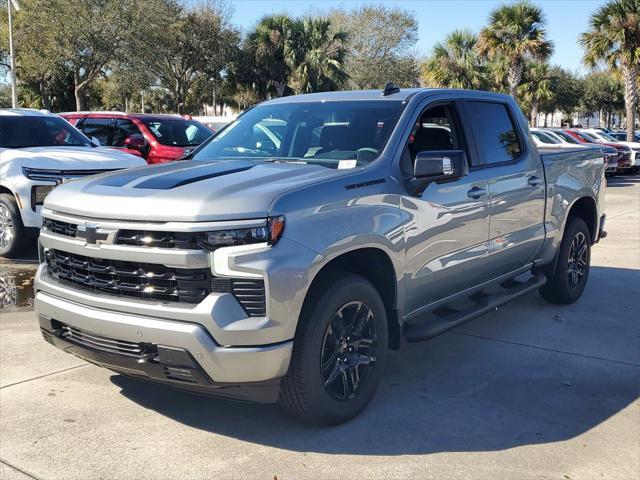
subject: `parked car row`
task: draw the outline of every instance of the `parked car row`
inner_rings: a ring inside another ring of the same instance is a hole
[[[596,147],[601,149],[607,162],[606,175],[627,174],[634,174],[640,171],[640,142],[629,142],[619,139],[619,135],[613,136],[599,128],[573,128],[569,129],[551,128],[531,128],[532,137],[537,147],[542,150],[588,148]]]
[[[181,159],[212,135],[212,131],[199,122],[174,115],[140,115],[115,112],[79,112],[57,115],[43,111],[24,109],[0,110],[0,255],[10,257],[19,255],[33,244],[30,240],[37,235],[41,226],[40,212],[45,198],[53,188],[65,182],[85,176]]]
[[[166,162],[179,159],[187,155],[196,147],[206,140],[214,132],[196,120],[189,120],[177,115],[129,114],[118,112],[73,112],[60,115],[88,136],[97,138],[101,145],[125,150],[143,158],[150,164]]]

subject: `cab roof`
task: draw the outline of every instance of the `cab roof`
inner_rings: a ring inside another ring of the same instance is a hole
[[[269,104],[309,102],[328,101],[407,101],[415,95],[420,94],[456,93],[467,97],[475,94],[485,96],[493,96],[503,98],[508,96],[503,94],[485,91],[466,90],[439,88],[399,88],[387,93],[383,89],[371,90],[360,90],[344,91],[324,92],[281,97],[263,102],[262,105]]]

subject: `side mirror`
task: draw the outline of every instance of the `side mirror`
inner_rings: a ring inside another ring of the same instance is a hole
[[[147,142],[141,134],[133,134],[128,137],[124,140],[124,144],[126,148],[139,151],[143,153],[146,151],[147,146]]]
[[[429,183],[434,182],[445,182],[454,180],[467,175],[469,170],[465,152],[461,150],[439,150],[437,151],[422,151],[417,154],[414,163],[414,168],[413,177],[408,180],[408,189],[410,194],[414,196],[420,196]]]
[[[99,140],[94,136],[93,135],[90,139],[92,144],[95,146],[93,147],[100,147],[101,145]]]

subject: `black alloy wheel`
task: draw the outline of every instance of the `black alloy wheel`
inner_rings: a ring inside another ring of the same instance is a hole
[[[327,327],[323,340],[321,360],[321,373],[324,387],[331,397],[339,401],[349,400],[355,398],[366,383],[375,365],[376,360],[377,338],[376,326],[372,311],[365,303],[358,301],[352,301],[344,305],[334,314]]]

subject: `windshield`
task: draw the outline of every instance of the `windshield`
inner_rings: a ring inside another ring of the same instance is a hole
[[[569,143],[576,144],[580,144],[580,142],[569,134],[563,131],[559,130],[551,132],[560,137],[565,141]]]
[[[402,101],[351,101],[290,103],[258,106],[240,117],[212,139],[194,158],[203,160],[236,158],[261,159],[271,158],[281,161],[292,161],[317,164],[332,168],[350,168],[367,163],[378,157],[384,148],[404,108]]]
[[[579,131],[581,132],[575,132],[578,136],[589,142],[594,142],[598,143],[602,141],[599,139],[594,135],[589,134],[583,131]]]
[[[143,120],[144,123],[158,142],[165,146],[184,147],[195,146],[199,145],[212,135],[212,131],[207,128],[199,122],[187,120],[180,118],[156,118]]]
[[[611,142],[616,142],[619,141],[608,134],[604,132],[597,132],[595,135],[604,140]]]
[[[532,135],[541,142],[545,144],[556,144],[561,143],[555,139],[544,132],[536,131],[531,131]]]
[[[62,146],[72,146],[91,147],[92,143],[89,139],[63,119],[52,116],[32,116],[4,115],[0,118],[0,147],[9,148],[45,147]]]

